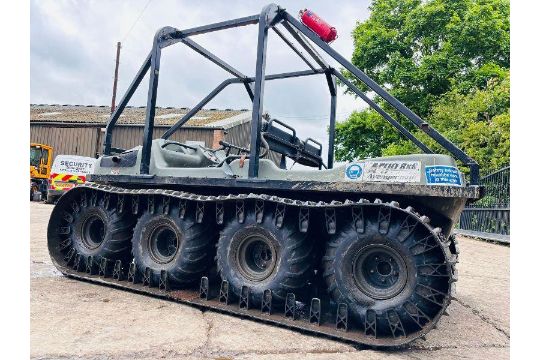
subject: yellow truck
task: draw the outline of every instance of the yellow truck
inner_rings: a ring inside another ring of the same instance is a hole
[[[48,145],[36,143],[30,143],[30,200],[37,199],[38,197],[41,199],[45,199],[47,195],[47,191],[53,156],[53,148]]]

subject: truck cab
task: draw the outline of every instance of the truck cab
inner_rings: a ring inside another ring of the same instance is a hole
[[[41,194],[41,198],[45,198],[47,193],[48,181],[51,169],[53,153],[53,148],[48,145],[36,143],[30,143],[30,199],[32,200],[37,194]]]

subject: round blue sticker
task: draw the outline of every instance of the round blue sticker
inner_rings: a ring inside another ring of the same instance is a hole
[[[362,173],[362,169],[360,165],[358,164],[350,164],[352,165],[348,165],[345,172],[347,177],[350,179],[357,179],[361,177]]]

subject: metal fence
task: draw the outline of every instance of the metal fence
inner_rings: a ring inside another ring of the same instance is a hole
[[[485,196],[480,200],[467,206],[462,213],[460,219],[457,229],[458,233],[494,240],[509,242],[510,238],[510,167],[506,167],[484,177],[480,180],[480,184],[485,187]]]

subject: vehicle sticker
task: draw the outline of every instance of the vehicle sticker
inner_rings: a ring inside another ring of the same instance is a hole
[[[421,165],[420,161],[366,161],[364,167],[363,181],[386,182],[406,183],[413,182],[420,182],[421,176]]]
[[[347,164],[345,171],[345,176],[347,180],[361,180],[362,174],[363,174],[362,165],[361,163],[349,163],[351,164]]]
[[[435,166],[426,166],[425,170],[426,178],[426,183],[430,185],[451,185],[460,186],[462,185],[460,173],[457,168],[452,166],[437,165]]]
[[[351,181],[357,180],[375,182],[394,182],[399,183],[420,182],[421,176],[421,163],[418,161],[367,161],[360,163],[348,163],[345,170],[345,179]]]
[[[59,174],[55,173],[50,173],[50,185],[53,190],[68,190],[72,188],[77,184],[80,184],[85,182],[86,177],[81,175],[74,175],[62,173]]]
[[[57,181],[56,181],[52,183],[52,187],[53,186],[55,190],[68,190],[74,187],[76,185],[72,183],[65,183]]]

